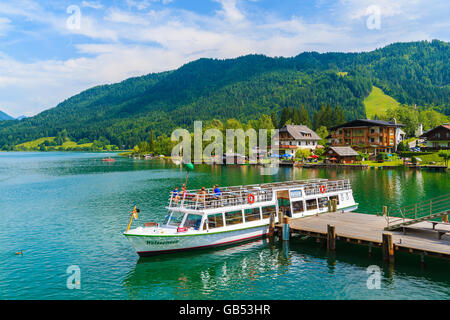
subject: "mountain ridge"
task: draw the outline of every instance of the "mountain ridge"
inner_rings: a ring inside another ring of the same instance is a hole
[[[0,123],[0,148],[42,137],[53,136],[64,129],[76,140],[83,138],[93,140],[103,136],[114,144],[129,147],[146,138],[151,128],[156,134],[168,134],[175,128],[180,126],[189,128],[195,120],[203,120],[236,118],[244,122],[256,118],[261,114],[280,113],[284,107],[298,108],[303,104],[311,116],[322,104],[338,105],[343,109],[347,119],[366,118],[364,99],[370,94],[373,85],[403,104],[417,104],[437,109],[449,115],[450,52],[449,43],[437,40],[392,44],[374,51],[359,53],[330,53],[304,52],[294,57],[269,57],[262,55],[247,55],[232,59],[200,59],[190,62],[175,70],[135,77],[115,84],[97,86],[86,90],[35,116],[12,123]]]

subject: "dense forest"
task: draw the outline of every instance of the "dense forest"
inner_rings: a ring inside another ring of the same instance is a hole
[[[225,121],[234,118],[243,123],[258,119],[264,114],[272,117],[278,126],[288,119],[302,124],[307,113],[312,128],[317,129],[330,121],[330,111],[335,110],[340,121],[366,117],[363,101],[375,85],[402,104],[417,105],[427,110],[434,110],[450,115],[449,93],[450,87],[450,59],[449,42],[427,41],[394,44],[370,52],[360,53],[325,53],[307,52],[291,58],[272,58],[261,55],[250,55],[228,60],[202,59],[187,64],[176,70],[128,79],[118,84],[98,86],[85,91],[64,101],[54,108],[45,111],[35,116],[18,121],[0,121],[0,148],[7,150],[20,143],[44,137],[53,137],[65,130],[72,141],[106,139],[116,146],[130,148],[148,139],[150,131],[155,137],[170,134],[175,127],[191,128],[194,120],[216,120]]]

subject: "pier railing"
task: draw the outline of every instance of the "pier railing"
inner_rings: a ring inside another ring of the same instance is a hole
[[[392,230],[420,222],[435,219],[450,214],[450,194],[445,194],[434,198],[417,203],[411,204],[401,208],[393,213],[387,212],[387,225],[386,230]]]

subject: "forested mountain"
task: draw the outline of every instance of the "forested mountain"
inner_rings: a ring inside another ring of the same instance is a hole
[[[375,85],[401,103],[426,107],[450,114],[449,94],[450,84],[450,43],[435,40],[428,42],[396,43],[371,52],[359,53],[324,53],[307,52],[291,58],[272,58],[261,55],[250,55],[228,60],[202,59],[187,64],[176,70],[129,79],[117,84],[98,86],[83,92],[38,115],[18,121],[0,121],[0,147],[5,149],[19,143],[43,137],[55,136],[66,128],[69,137],[74,140],[107,138],[113,145],[130,147],[147,138],[151,128],[155,135],[168,134],[178,126],[190,128],[194,120],[228,119],[233,118],[243,121],[259,118],[263,114],[280,116],[284,108],[299,109],[303,105],[312,118],[314,113],[324,105],[338,106],[343,110],[347,120],[366,117],[363,101]]]
[[[3,120],[13,120],[14,118],[5,113],[1,111],[0,112],[0,121]]]

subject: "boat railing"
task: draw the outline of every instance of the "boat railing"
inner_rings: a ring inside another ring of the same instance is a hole
[[[324,193],[333,192],[343,191],[347,190],[351,190],[351,185],[349,180],[340,180],[336,181],[330,181],[322,183],[316,184],[306,185],[304,191],[306,196],[315,195],[319,195]],[[324,187],[325,189],[322,188]]]
[[[224,207],[233,206],[272,201],[274,196],[274,192],[280,190],[287,189],[304,188],[305,196],[316,195],[320,195],[326,192],[334,192],[346,190],[351,190],[351,185],[349,180],[342,180],[332,181],[315,179],[317,180],[298,181],[274,183],[258,185],[252,185],[232,187],[225,187],[221,189],[220,193],[215,193],[213,189],[197,190],[193,190],[181,192],[172,192],[169,199],[169,208],[178,208],[198,210],[201,209],[210,209]]]
[[[208,190],[204,194],[200,193],[195,193],[187,191],[176,195],[172,192],[169,202],[169,208],[180,208],[197,210],[204,209],[210,209],[224,207],[241,205],[253,203],[258,203],[268,201],[272,201],[273,197],[273,191],[269,189],[240,189],[238,190],[230,190],[221,192],[217,194]]]

